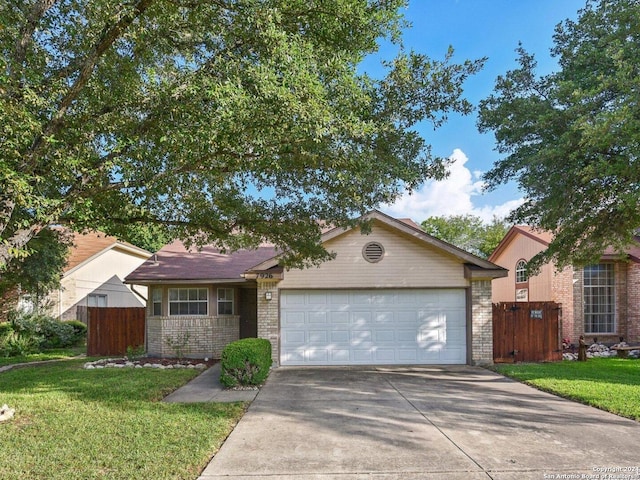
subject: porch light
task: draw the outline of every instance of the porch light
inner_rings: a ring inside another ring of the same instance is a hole
[[[272,292],[268,291],[266,291],[264,296],[265,300],[269,301],[272,300]]]

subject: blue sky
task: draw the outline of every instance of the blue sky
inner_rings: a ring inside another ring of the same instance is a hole
[[[465,83],[465,96],[475,105],[491,93],[497,76],[516,67],[515,52],[519,41],[527,51],[535,54],[538,64],[538,74],[547,74],[557,69],[557,63],[548,52],[553,45],[553,36],[555,25],[568,18],[576,20],[578,10],[584,7],[586,0],[411,0],[405,14],[413,27],[404,31],[403,40],[405,48],[424,53],[435,59],[443,59],[449,45],[454,47],[456,61],[488,57],[484,70]],[[488,170],[499,157],[495,151],[493,134],[479,134],[476,126],[477,112],[467,116],[451,116],[447,124],[434,132],[430,125],[420,126],[419,130],[432,146],[434,155],[455,158],[449,178],[442,182],[429,182],[411,196],[406,195],[393,204],[380,207],[383,211],[397,217],[408,217],[420,222],[431,215],[476,214],[488,221],[495,215],[502,217],[520,202],[523,196],[515,184],[506,185],[493,192],[482,194],[479,175]],[[362,65],[362,69],[374,75],[381,58],[392,59],[395,51],[390,45],[383,44],[378,55],[370,58]]]

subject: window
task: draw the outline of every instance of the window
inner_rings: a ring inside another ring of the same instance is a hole
[[[171,288],[169,291],[169,315],[207,315],[208,311],[208,293],[207,288]]]
[[[154,288],[152,291],[152,316],[162,316],[162,289],[158,288]]]
[[[584,303],[584,328],[586,333],[615,333],[615,305],[614,282],[614,264],[598,264],[585,267],[583,275],[584,279],[583,283]]]
[[[515,275],[516,279],[516,283],[524,283],[528,281],[527,273],[526,268],[527,270],[527,263],[525,260],[521,259],[516,264]]]
[[[218,315],[233,315],[233,310],[234,290],[231,288],[218,288]]]
[[[87,298],[87,306],[92,307],[107,307],[107,295],[105,294],[89,294]]]

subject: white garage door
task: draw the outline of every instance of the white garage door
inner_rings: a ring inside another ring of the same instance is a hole
[[[286,290],[281,292],[281,365],[343,365],[366,364],[466,364],[466,325],[465,291],[461,289],[432,290]]]

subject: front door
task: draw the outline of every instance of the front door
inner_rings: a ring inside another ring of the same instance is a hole
[[[240,338],[257,338],[257,288],[240,288],[239,291],[240,295],[239,304],[240,328]]]

